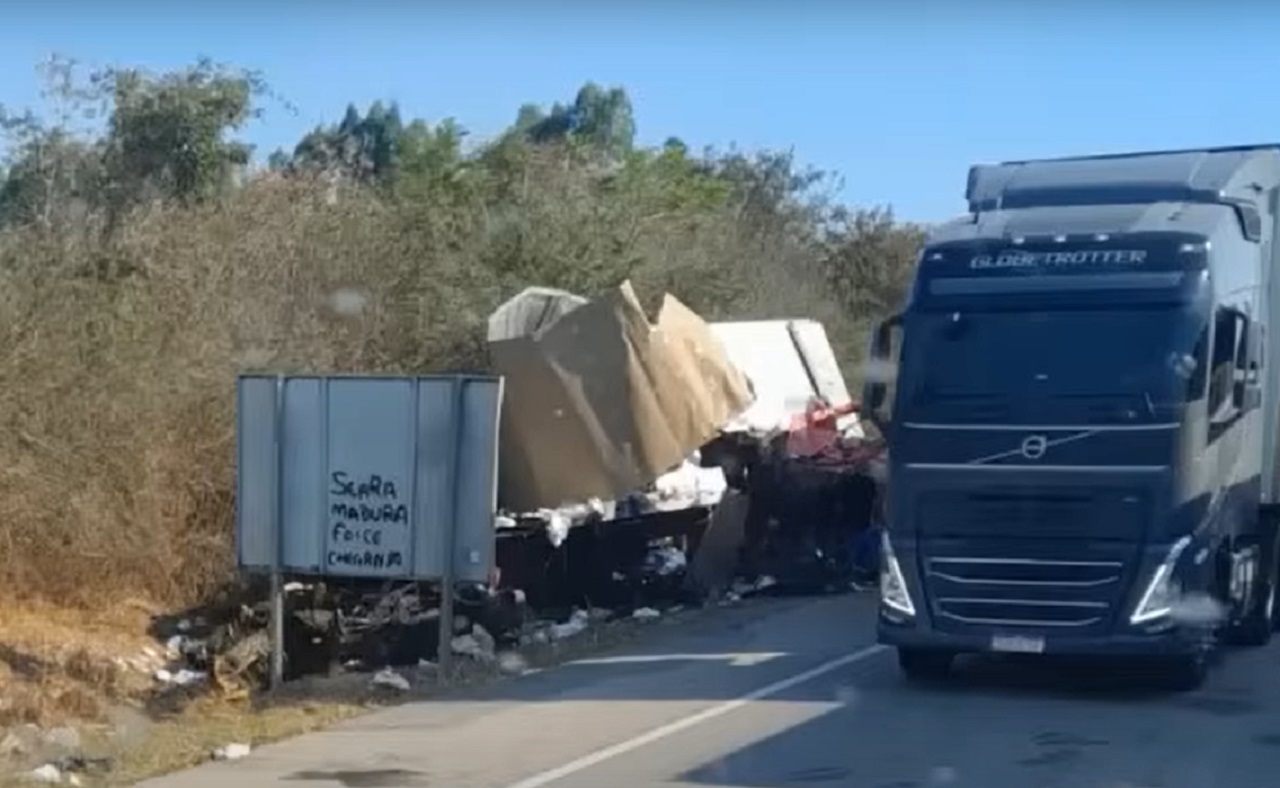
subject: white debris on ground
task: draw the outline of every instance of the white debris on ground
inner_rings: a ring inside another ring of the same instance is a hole
[[[500,671],[505,674],[510,675],[521,675],[529,671],[528,661],[519,652],[511,651],[505,651],[497,655],[497,664]]]
[[[451,642],[451,649],[454,654],[470,657],[479,661],[492,661],[495,657],[496,644],[493,636],[489,633],[479,624],[474,624],[470,634],[465,634],[454,637]]]
[[[193,685],[207,680],[208,673],[182,668],[173,671],[163,668],[154,673],[155,680],[162,684],[181,687]]]
[[[178,687],[186,687],[206,681],[209,676],[206,672],[183,667],[191,656],[202,648],[203,644],[183,634],[176,634],[166,639],[164,659],[157,655],[157,659],[161,659],[162,665],[150,671],[155,681],[162,685]],[[180,630],[190,630],[191,622],[183,619],[176,627]]]
[[[81,786],[82,782],[79,776],[70,771],[65,771],[55,764],[51,763],[46,763],[28,772],[24,775],[27,781],[45,784],[65,784],[73,786]]]
[[[252,749],[249,744],[241,743],[230,743],[216,749],[212,754],[213,760],[224,761],[232,761],[242,759],[246,757],[251,753]]]
[[[390,668],[385,668],[376,672],[370,681],[370,685],[374,687],[380,687],[403,692],[409,691],[411,687],[409,682],[406,678]]]
[[[354,316],[359,314],[364,310],[369,298],[363,293],[352,288],[340,288],[331,294],[329,300],[329,306],[336,314],[347,316]]]
[[[588,627],[591,621],[591,615],[586,611],[578,609],[573,611],[568,621],[564,623],[554,624],[550,629],[552,639],[561,640],[572,638],[584,632]]]
[[[637,620],[648,621],[655,620],[661,617],[662,614],[656,609],[648,607],[637,608],[633,613],[633,617]]]
[[[482,655],[482,659],[489,660],[494,658],[496,651],[496,641],[492,634],[487,631],[481,624],[477,623],[473,625],[471,635],[478,645]]]
[[[62,772],[54,764],[45,764],[34,769],[26,775],[29,780],[36,782],[54,784],[62,782]]]
[[[728,593],[739,599],[760,592],[777,585],[777,580],[773,576],[765,574],[760,576],[754,581],[748,581],[741,578],[735,579],[729,592]]]

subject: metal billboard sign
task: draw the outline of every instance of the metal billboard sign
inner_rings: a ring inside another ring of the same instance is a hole
[[[497,498],[497,453],[503,382],[498,376],[301,376],[241,375],[237,383],[237,557],[240,568],[271,573],[274,580],[287,573],[329,576],[441,581],[446,589],[456,580],[488,581],[493,558],[493,527]],[[451,616],[451,593],[442,601],[442,627]]]

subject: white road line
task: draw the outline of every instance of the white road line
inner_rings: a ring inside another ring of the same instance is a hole
[[[646,655],[629,655],[575,660],[564,664],[571,666],[602,666],[628,664],[644,664],[677,661],[721,661],[732,667],[752,667],[768,661],[788,656],[787,652],[745,652],[739,653],[666,654]]]
[[[601,749],[559,766],[510,784],[505,788],[538,788],[673,735],[715,718],[725,715],[756,701],[762,700],[827,674],[871,657],[886,650],[886,646],[877,644],[826,662],[811,669],[753,691],[742,696],[656,728],[625,741]]]

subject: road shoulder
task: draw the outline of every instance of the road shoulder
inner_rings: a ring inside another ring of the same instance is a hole
[[[380,711],[314,734],[263,747],[241,761],[213,764],[140,783],[143,788],[201,788],[238,784],[267,785],[305,780],[318,788],[385,776],[394,785],[505,786],[699,714],[869,646],[873,636],[868,595],[763,601],[758,609],[729,610],[652,633],[644,642],[537,674]]]

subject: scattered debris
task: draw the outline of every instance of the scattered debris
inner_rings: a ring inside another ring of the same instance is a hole
[[[478,661],[488,662],[493,660],[495,655],[495,643],[493,637],[479,625],[475,625],[472,633],[456,636],[451,643],[451,649],[454,654],[470,657]]]
[[[252,749],[249,744],[241,743],[230,743],[216,749],[212,754],[213,760],[224,761],[231,761],[243,759],[251,753]]]
[[[48,783],[56,784],[62,782],[62,772],[54,764],[45,764],[36,768],[27,774],[28,779],[35,782]]]
[[[483,659],[489,660],[493,658],[496,652],[496,640],[482,625],[477,623],[472,628],[472,636],[478,645]]]
[[[529,667],[528,662],[520,653],[512,651],[506,651],[497,655],[497,664],[500,671],[507,675],[521,675],[529,671]]]
[[[114,760],[109,757],[88,757],[81,755],[68,755],[56,759],[51,763],[71,779],[77,773],[86,773],[91,772],[99,774],[110,772],[115,766]]]
[[[160,684],[182,687],[189,686],[207,680],[208,674],[202,671],[196,671],[184,668],[173,671],[161,668],[155,672],[154,677]]]
[[[372,686],[392,689],[403,692],[409,691],[411,686],[408,680],[391,668],[384,668],[376,673],[372,678],[370,682]]]
[[[770,575],[761,575],[752,582],[742,578],[736,578],[726,596],[731,596],[736,600],[754,595],[769,589],[777,585],[777,580]]]
[[[568,621],[553,625],[550,629],[552,638],[556,640],[562,640],[574,637],[582,633],[589,627],[591,620],[590,614],[586,611],[578,609],[573,611]]]

